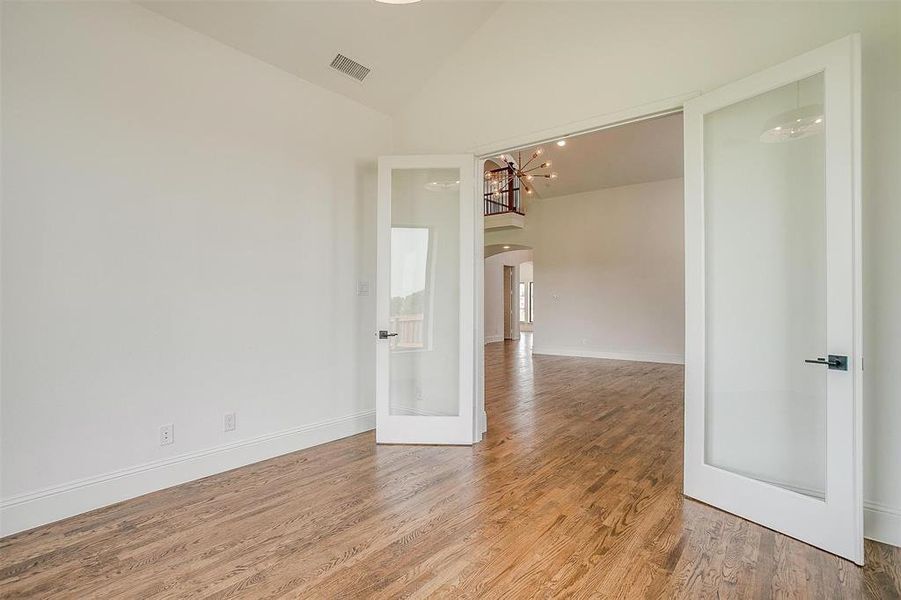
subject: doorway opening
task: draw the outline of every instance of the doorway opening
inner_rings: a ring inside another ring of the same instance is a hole
[[[676,112],[524,147],[488,157],[483,165],[485,218],[484,309],[484,343],[519,342],[528,333],[529,356],[549,355],[673,364],[683,363],[684,333],[683,148],[681,112]]]

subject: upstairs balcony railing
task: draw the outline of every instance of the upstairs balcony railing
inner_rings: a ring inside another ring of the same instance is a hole
[[[520,195],[520,181],[515,175],[512,167],[508,166],[486,172],[483,185],[484,214],[485,216],[509,213],[523,214]]]

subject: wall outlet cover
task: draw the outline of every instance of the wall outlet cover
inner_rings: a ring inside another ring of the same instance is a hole
[[[167,424],[160,427],[159,434],[160,438],[159,442],[161,446],[165,445],[169,445],[174,443],[174,424]]]

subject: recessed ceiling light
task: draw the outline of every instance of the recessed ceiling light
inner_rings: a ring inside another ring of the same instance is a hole
[[[387,4],[409,4],[421,1],[419,0],[376,0],[377,2]]]
[[[556,141],[556,145],[560,147],[564,147],[566,145],[567,141],[563,139]]]
[[[510,249],[510,246],[509,245],[505,245],[504,247],[503,245],[503,249]]]

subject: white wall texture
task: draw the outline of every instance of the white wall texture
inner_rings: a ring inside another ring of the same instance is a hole
[[[484,274],[484,315],[485,343],[504,341],[503,270],[504,265],[518,267],[524,262],[532,260],[532,250],[514,250],[493,255],[485,259]],[[513,277],[518,281],[518,273]]]
[[[2,56],[2,194],[2,532],[26,528],[113,501],[373,427],[374,296],[356,297],[356,279],[374,280],[375,157],[391,150],[389,118],[242,54],[131,3],[3,3]],[[176,443],[160,447],[157,428],[173,422]],[[237,413],[237,431],[223,433],[223,414]]]
[[[901,3],[893,2],[573,3],[509,3],[496,11],[456,54],[446,61],[394,121],[398,152],[444,152],[504,146],[509,140],[536,139],[600,115],[608,115],[690,93],[707,91],[854,32],[862,33],[863,83],[863,145],[865,348],[865,492],[868,534],[901,544],[901,435],[901,369],[896,368],[901,349],[901,216],[901,115]],[[471,99],[496,81],[495,65],[484,57],[504,55],[509,41],[495,33],[501,29],[516,31],[523,39],[540,40],[528,53],[530,72],[543,73],[539,86],[530,77],[505,82],[505,94],[529,101],[497,104],[475,102]]]
[[[521,244],[533,247],[535,279],[541,282],[535,293],[535,311],[538,316],[534,325],[533,352],[538,353],[630,359],[657,362],[682,362],[684,340],[683,187],[681,178],[600,190],[531,201],[524,230],[486,233],[486,242]]]

